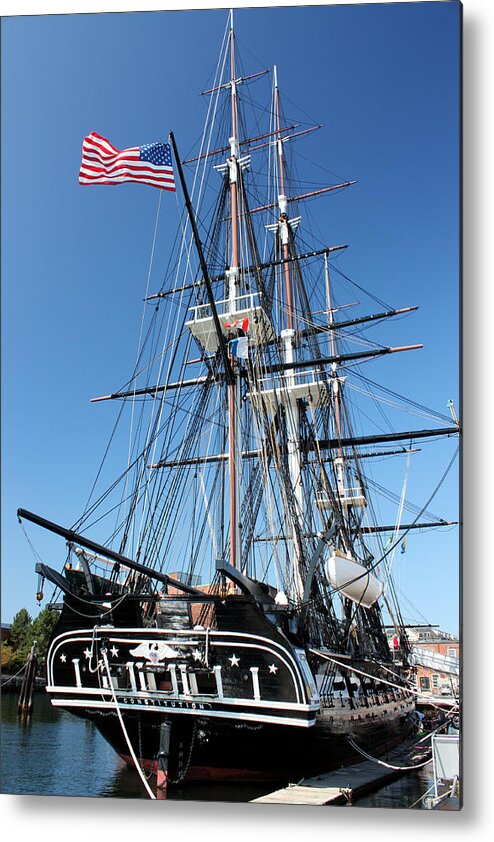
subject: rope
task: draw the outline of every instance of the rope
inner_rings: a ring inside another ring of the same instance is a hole
[[[433,783],[420,798],[416,800],[413,804],[408,807],[408,809],[413,809],[419,802],[424,800],[427,795],[434,789],[435,785],[435,783]]]
[[[413,688],[409,685],[405,686],[394,683],[380,677],[365,672],[347,664],[342,663],[320,651],[313,649],[309,649],[310,652],[324,659],[328,660],[341,667],[368,678],[379,681],[379,682],[400,690],[406,690],[417,697],[423,695],[420,691]],[[444,708],[436,704],[431,700],[427,700],[432,706],[439,710],[444,710]],[[388,672],[391,672],[382,665],[379,665]]]
[[[156,215],[151,251],[146,282],[145,296],[141,319],[136,361],[134,371],[136,370],[139,363],[142,351],[142,338],[143,334],[145,317],[147,309],[146,304],[149,292],[149,286],[153,265],[157,234],[161,206],[162,194],[162,190],[160,193]],[[133,436],[135,408],[135,400],[131,400],[131,414],[129,436],[126,477],[122,495],[124,498],[127,492],[127,488],[131,463]],[[137,387],[137,378],[134,382],[134,393]]]
[[[375,758],[368,754],[362,749],[348,736],[348,741],[356,751],[369,760],[393,770],[400,771],[407,771],[422,768],[426,765],[432,762],[432,758],[416,765],[396,766]]]
[[[401,497],[398,514],[394,536],[394,548],[390,559],[386,559],[387,576],[391,578],[392,569],[396,551],[399,541],[398,542],[400,528],[403,515],[403,510],[405,503],[405,498],[408,480],[409,469],[410,467],[411,454],[409,451],[407,458],[406,467],[403,484]]]
[[[417,522],[432,500],[436,495],[440,489],[453,465],[460,448],[457,447],[442,476],[433,491],[424,505],[408,528],[402,532],[402,534],[378,560],[368,567],[366,567],[365,572],[346,582],[344,586],[333,588],[331,593],[336,593],[349,585],[361,579],[378,567],[404,538]]]
[[[109,687],[111,691],[114,704],[127,745],[136,768],[143,784],[150,798],[156,801],[156,797],[149,786],[144,774],[141,769],[132,746],[126,730],[122,715],[119,708],[111,678],[106,649],[102,648],[101,653],[103,655],[104,663],[108,677]]]
[[[5,681],[3,682],[2,686],[5,687],[11,681],[15,678],[27,667],[29,661],[25,661],[27,662],[18,670],[18,672],[11,676]]]
[[[332,662],[338,666],[346,669],[363,676],[383,683],[400,690],[408,690],[411,694],[419,695],[418,691],[414,690],[410,687],[393,683],[387,680],[365,672],[347,664],[345,664],[315,649],[309,649],[310,652]]]

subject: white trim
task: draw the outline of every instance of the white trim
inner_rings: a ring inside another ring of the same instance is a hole
[[[135,662],[127,662],[126,665],[129,675],[129,679],[131,684],[131,688],[133,692],[137,692],[137,686],[135,676],[134,668]]]
[[[219,631],[213,631],[214,637],[241,638],[256,641],[264,641],[277,650],[272,652],[283,662],[291,674],[298,702],[300,700],[299,683],[305,694],[305,677],[296,659],[288,649],[277,642],[263,636],[239,632]],[[194,637],[206,637],[206,630],[176,630],[150,629],[111,629],[114,633],[109,639],[113,643],[137,644],[142,641],[143,635],[150,635],[167,637],[171,636],[184,637],[189,636],[193,632]],[[78,642],[92,642],[94,635],[93,629],[82,629],[75,632],[73,631],[64,633],[55,638],[51,644],[47,659],[49,678],[53,684],[53,665],[56,653],[63,643]],[[298,673],[300,681],[298,682],[293,671],[287,662],[281,655],[279,649],[289,658]],[[224,646],[232,644],[215,640],[209,633],[209,645]],[[256,648],[271,651],[268,647],[247,643],[242,645],[246,648]],[[129,634],[136,634],[140,636],[136,639],[125,637],[116,637],[118,633],[122,634],[123,630]],[[194,645],[192,641],[179,641],[190,645]]]
[[[297,681],[293,670],[290,665],[278,652],[274,652],[268,647],[257,644],[241,643],[237,647],[246,648],[252,648],[269,652],[271,654],[282,662],[287,668],[291,675],[298,703],[300,703],[300,693]],[[231,642],[216,641],[212,640],[210,645],[214,646],[231,647]],[[305,690],[303,681],[302,680],[300,683]],[[301,670],[299,666],[300,674]]]
[[[146,674],[143,670],[143,666],[144,666],[143,662],[136,662],[136,666],[138,673],[139,681],[141,690],[146,692],[149,689],[146,683]]]
[[[259,674],[259,667],[250,667],[250,671],[252,676],[254,699],[256,702],[261,700],[260,692],[259,677],[258,672]]]
[[[198,629],[182,630],[170,630],[154,628],[131,628],[127,629],[119,628],[111,628],[113,635],[111,639],[113,642],[130,643],[137,643],[142,642],[142,635],[171,636],[186,637],[192,634],[197,637],[205,637],[207,629],[202,630]],[[264,641],[281,650],[291,657],[293,657],[287,646],[281,644],[276,641],[261,635],[233,631],[209,630],[209,636],[222,637],[230,637],[245,638]],[[50,652],[57,642],[67,638],[66,642],[73,640],[85,640],[92,641],[93,637],[93,629],[81,629],[74,631],[66,632],[55,638],[51,645]],[[116,635],[124,633],[133,634],[139,636],[133,640],[126,637],[116,637]],[[96,626],[97,630],[107,629],[108,627]],[[190,641],[190,645],[197,645],[198,641]],[[187,641],[179,641],[177,638],[177,643],[187,643]],[[82,636],[87,634],[87,639]],[[78,636],[75,639],[74,634]]]
[[[170,664],[168,668],[170,672],[172,687],[172,692],[178,697],[180,694],[179,690],[177,677],[176,672],[176,664]]]
[[[191,692],[189,686],[187,672],[187,668],[185,664],[178,664],[181,676],[183,689],[183,695],[190,696]]]
[[[270,724],[285,725],[293,727],[313,727],[316,717],[311,721],[265,715],[258,715],[243,712],[240,718],[239,713],[196,709],[188,708],[154,707],[150,705],[123,705],[119,704],[117,709],[126,710],[137,708],[141,711],[160,712],[166,711],[167,715],[171,713],[194,715],[204,718],[223,718],[266,723]],[[76,707],[95,708],[100,707],[116,710],[115,704],[111,701],[109,702],[95,703],[84,701],[73,701],[62,699],[52,699],[52,705],[59,707]]]
[[[215,678],[217,690],[218,699],[221,700],[224,698],[221,672],[222,668],[220,664],[213,667],[213,671]]]
[[[210,695],[198,696],[180,694],[177,698],[162,691],[157,691],[156,694],[148,690],[134,693],[119,688],[118,693],[119,697],[145,699],[158,701],[185,702],[204,704],[219,703],[225,705],[242,706],[256,708],[270,708],[283,710],[319,712],[321,706],[312,704],[303,704],[292,702],[281,702],[225,697],[221,699],[219,697]],[[45,690],[50,694],[68,693],[78,696],[107,696],[111,691],[106,688],[78,688],[67,686],[48,685]]]
[[[74,665],[74,668],[76,681],[76,685],[78,688],[82,688],[82,684],[79,667],[80,659],[76,658],[72,659],[72,661]]]

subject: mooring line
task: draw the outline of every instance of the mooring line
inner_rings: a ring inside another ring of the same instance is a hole
[[[134,763],[143,784],[150,798],[156,801],[156,796],[151,790],[138,762],[127,732],[114,690],[111,678],[106,649],[102,647],[101,652],[102,653],[107,673],[110,691],[111,691],[115,707],[125,739]]]
[[[426,761],[415,765],[399,766],[395,766],[372,756],[368,754],[362,749],[349,737],[346,737],[350,745],[363,756],[367,759],[378,764],[397,771],[407,771],[421,768],[432,762],[432,757]]]

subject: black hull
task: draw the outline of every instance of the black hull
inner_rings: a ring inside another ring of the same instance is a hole
[[[361,749],[374,756],[380,756],[412,736],[414,728],[410,714],[413,707],[411,700],[401,700],[381,707],[342,713],[326,710],[319,715],[315,726],[307,730],[284,726],[201,719],[178,715],[172,716],[170,754],[168,764],[168,784],[196,781],[291,781],[329,771],[361,760],[361,756],[349,743],[349,736]],[[163,716],[137,712],[124,716],[125,730],[145,774],[157,773],[157,760]],[[117,716],[102,715],[95,711],[90,716],[103,736],[129,766],[135,766]]]
[[[236,597],[215,606],[216,627],[210,628],[188,622],[180,627],[168,620],[166,627],[119,625],[74,628],[73,614],[65,612],[54,634],[47,660],[47,689],[54,705],[94,722],[107,741],[130,766],[137,762],[146,773],[155,772],[161,784],[197,780],[250,781],[289,781],[324,772],[361,759],[347,738],[375,757],[405,741],[413,732],[413,697],[404,687],[390,686],[377,663],[356,661],[346,667],[323,653],[311,653],[265,616],[250,598]]]

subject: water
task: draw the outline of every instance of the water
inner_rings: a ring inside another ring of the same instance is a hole
[[[33,714],[28,722],[23,724],[17,719],[17,693],[2,693],[1,748],[1,792],[5,794],[54,795],[149,799],[137,772],[125,766],[91,723],[53,708],[44,693],[35,693]],[[356,807],[410,808],[432,784],[432,770],[429,766],[422,770],[410,773],[376,792],[355,802]],[[194,784],[170,789],[166,798],[174,800],[247,802],[268,792],[273,788],[268,785],[236,784]],[[422,809],[420,801],[415,809]]]

